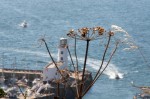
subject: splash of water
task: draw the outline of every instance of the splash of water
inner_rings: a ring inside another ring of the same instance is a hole
[[[105,75],[109,76],[110,79],[116,79],[116,74],[119,78],[123,78],[123,73],[121,73],[117,67],[113,64],[110,63],[104,72]],[[5,50],[9,51],[13,51],[19,53],[25,53],[29,54],[36,55],[43,57],[49,57],[47,53],[36,51],[27,50],[23,49],[8,48],[0,48],[0,50],[4,50],[7,51]],[[94,69],[94,70],[98,70],[101,64],[101,62],[102,61],[98,60],[92,58],[89,58],[87,62],[87,66]],[[84,58],[80,57],[78,57],[79,64],[82,64],[84,60]],[[106,66],[107,62],[104,62],[103,67],[102,65],[102,69]],[[53,54],[54,58],[56,58],[57,54]],[[75,60],[75,57],[72,58]]]
[[[116,75],[117,76],[121,79],[122,79],[124,74],[119,71],[119,70],[114,64],[110,63],[104,72],[105,76],[106,75],[111,79],[116,79]],[[99,60],[94,59],[90,58],[89,58],[87,62],[87,66],[93,68],[94,70],[98,70],[101,64],[101,61]],[[79,58],[79,62],[83,62],[84,58]],[[107,62],[104,62],[103,67],[102,65],[102,69],[106,66]]]
[[[110,79],[116,79],[117,75],[120,79],[122,79],[124,74],[119,71],[118,66],[117,68],[114,64],[110,64],[106,70],[105,70],[104,74],[108,75]],[[105,62],[105,64],[106,64],[106,63]]]

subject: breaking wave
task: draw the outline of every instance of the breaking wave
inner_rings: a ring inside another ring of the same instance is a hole
[[[110,80],[111,79],[116,79],[116,75],[117,76],[121,79],[122,79],[124,74],[119,71],[118,67],[115,66],[117,65],[115,65],[111,63],[110,63],[104,72],[104,74],[108,76]],[[94,70],[98,70],[101,64],[101,61],[99,60],[94,59],[90,58],[89,58],[87,62],[87,66],[93,68]],[[83,58],[79,58],[79,62],[83,62],[84,59]],[[103,67],[102,65],[102,69],[106,66],[107,62],[104,62]]]
[[[124,74],[119,71],[119,70],[114,64],[110,63],[106,69],[103,74],[107,75],[110,79],[115,79],[117,75],[120,79],[121,77],[122,79]],[[42,51],[34,51],[22,49],[8,48],[0,48],[0,50],[15,52],[20,53],[24,53],[33,55],[37,55],[43,57],[49,57],[48,53],[40,52]],[[95,70],[98,70],[101,64],[101,61],[96,59],[90,58],[89,57],[87,61],[87,65],[90,69],[91,68]],[[84,58],[80,57],[78,57],[79,64],[83,64],[84,60]],[[102,69],[106,66],[107,62],[104,62],[103,67],[102,65]],[[55,57],[53,58],[57,58],[57,54],[56,55],[55,53],[51,55]],[[73,57],[73,60],[75,60],[75,57]]]

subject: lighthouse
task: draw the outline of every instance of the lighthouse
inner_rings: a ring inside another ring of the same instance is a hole
[[[67,43],[67,39],[65,38],[60,38],[60,41],[58,47],[58,58],[56,64],[60,70],[67,69],[68,65],[68,58]],[[58,72],[56,67],[54,63],[49,63],[48,65],[44,67],[43,72],[43,81],[49,81],[55,79],[59,79],[60,77],[60,76],[59,72]]]
[[[68,64],[68,58],[67,45],[67,39],[65,38],[60,38],[60,42],[58,48],[58,62],[63,62],[63,68],[67,68]]]

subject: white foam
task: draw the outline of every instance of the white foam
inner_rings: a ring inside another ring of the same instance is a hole
[[[116,79],[116,75],[117,76],[121,79],[122,79],[124,74],[119,71],[119,70],[114,64],[110,63],[104,72],[105,76],[106,75],[111,79]],[[98,70],[101,64],[101,61],[96,59],[89,58],[87,62],[87,66],[93,68],[94,70]],[[78,58],[80,63],[81,61],[83,63],[84,62],[84,58]],[[105,66],[106,66],[107,62],[104,62],[103,66],[102,67],[103,70]]]
[[[123,72],[122,74],[114,64],[110,63],[104,72],[105,75],[109,76],[110,79],[115,79],[116,77],[117,74],[119,78],[123,78]],[[12,51],[19,53],[23,53],[35,55],[43,57],[49,57],[48,53],[46,53],[38,51],[34,51],[22,49],[10,48],[0,48],[0,50],[9,51],[13,52]],[[98,70],[101,64],[101,61],[96,59],[88,58],[87,62],[87,66],[94,69],[94,70]],[[83,64],[84,60],[84,58],[80,57],[78,57],[79,64]],[[102,69],[106,66],[107,62],[104,62],[103,67],[102,65]],[[58,54],[53,54],[51,55],[55,57],[53,58],[58,58],[56,57],[57,55]],[[73,57],[73,60],[75,60],[75,57]]]

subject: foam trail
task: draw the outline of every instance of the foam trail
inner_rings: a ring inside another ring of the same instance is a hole
[[[105,75],[109,76],[110,79],[115,79],[116,77],[117,74],[119,78],[123,78],[123,73],[119,72],[118,68],[113,64],[110,63],[104,72]],[[34,51],[22,49],[8,48],[0,48],[0,50],[5,51],[11,51],[12,52],[13,51],[19,53],[25,53],[33,55],[37,55],[43,57],[49,57],[48,53],[46,53],[38,51]],[[88,58],[87,62],[87,66],[93,68],[93,69],[98,70],[101,64],[101,61],[99,60],[94,59],[90,58]],[[84,58],[80,57],[78,57],[79,64],[83,64],[84,60]],[[102,68],[104,68],[105,65],[106,67],[107,62],[104,62],[104,63]],[[58,58],[56,57],[58,55],[56,54],[52,54],[52,56],[56,56],[54,58]],[[73,57],[73,60],[75,60],[75,57]],[[68,58],[69,60],[69,57]]]
[[[0,50],[5,51],[12,51],[10,52],[14,51],[12,52],[23,53],[30,54],[39,56],[44,57],[49,57],[48,53],[46,53],[38,51],[34,51],[22,49],[10,48],[0,48]],[[52,54],[52,56],[58,56],[56,54]]]
[[[113,64],[110,63],[104,72],[105,75],[109,76],[110,79],[116,79],[116,75],[117,76],[121,79],[122,79],[124,74],[120,72],[118,68]],[[96,70],[98,70],[101,64],[101,61],[99,60],[94,59],[90,58],[89,58],[87,62],[87,66],[88,66]],[[78,58],[79,60],[79,62],[83,62],[84,60],[84,58]],[[104,62],[103,67],[102,65],[102,69],[106,66],[107,62]]]

